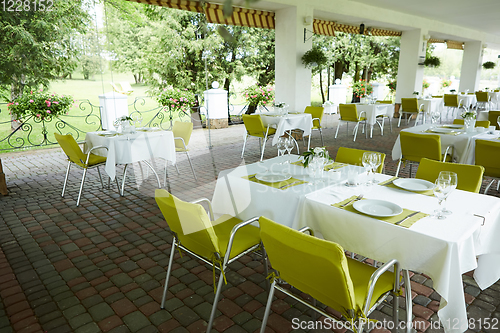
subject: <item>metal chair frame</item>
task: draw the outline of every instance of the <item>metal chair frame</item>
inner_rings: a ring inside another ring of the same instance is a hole
[[[338,133],[341,122],[345,122],[347,131],[349,134],[348,126],[349,122],[356,123],[356,124],[353,130],[353,134],[354,136],[353,141],[357,140],[356,139],[359,126],[359,125],[362,121],[364,123],[362,131],[362,134],[364,131],[365,135],[365,138],[367,138],[367,133],[366,126],[367,124],[366,113],[365,111],[361,111],[358,116],[359,120],[360,118],[361,120],[363,112],[365,114],[365,118],[366,119],[357,121],[358,122],[347,120],[342,120],[340,117],[337,127],[336,131],[335,138],[337,138]]]
[[[369,281],[368,290],[364,303],[363,310],[367,317],[371,313],[391,294],[393,295],[393,307],[394,333],[398,333],[399,313],[399,292],[401,288],[400,276],[402,271],[405,286],[411,286],[408,270],[401,271],[399,262],[394,258],[376,270],[371,276]],[[264,333],[267,325],[267,321],[270,314],[275,289],[279,290],[302,304],[328,318],[334,322],[339,322],[341,321],[316,306],[315,299],[312,304],[292,293],[287,289],[281,287],[276,283],[287,283],[278,277],[271,284],[270,290],[261,328],[260,333]],[[370,308],[371,301],[376,283],[382,274],[390,270],[393,266],[394,270],[394,289],[382,295],[376,303]],[[406,310],[406,323],[412,323],[412,302],[411,287],[405,288]],[[303,227],[297,231],[304,233],[308,231],[311,236],[315,236],[311,227]],[[361,324],[357,331],[362,333],[365,328]],[[407,325],[407,332],[411,333],[411,325]]]
[[[426,123],[425,122],[425,113],[423,109],[424,108],[424,104],[420,104],[420,106],[419,107],[417,103],[418,108],[418,112],[405,112],[404,110],[400,110],[399,113],[400,114],[398,123],[398,127],[400,127],[401,119],[404,113],[406,116],[406,125],[408,125],[411,118],[409,115],[413,116],[413,115],[417,114],[414,125],[415,126],[417,125],[419,116],[422,115],[422,124]],[[392,133],[392,128],[391,131]]]
[[[265,142],[261,143],[261,137],[259,137],[259,145],[261,153],[261,155],[260,162],[261,160],[262,162],[265,149],[265,145],[268,139],[274,135],[275,134],[268,134],[269,132],[270,125],[268,125],[264,134],[264,141]],[[248,134],[248,132],[247,132],[245,137],[242,151],[241,158],[243,158],[246,145],[248,137],[253,135]]]
[[[222,284],[224,280],[223,273],[229,265],[243,256],[259,248],[262,248],[262,257],[264,262],[265,276],[267,276],[268,272],[267,265],[268,267],[267,257],[262,242],[247,249],[231,259],[229,259],[236,232],[243,227],[258,221],[260,217],[255,217],[240,223],[234,227],[231,232],[227,248],[226,255],[222,264],[222,268],[216,265],[212,262],[203,257],[196,254],[185,247],[180,243],[175,232],[174,234],[166,277],[164,289],[161,304],[161,309],[164,309],[170,276],[176,247],[184,251],[220,271],[221,271],[215,295],[206,333],[210,333],[217,309],[218,300],[219,300],[222,288]],[[210,200],[204,198],[203,198],[190,202],[194,204],[202,202],[208,203],[210,218],[213,222],[214,217]]]

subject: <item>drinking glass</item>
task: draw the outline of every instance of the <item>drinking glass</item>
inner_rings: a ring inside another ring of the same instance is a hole
[[[115,119],[115,121],[113,123],[114,129],[115,127],[115,132],[119,133],[118,132],[118,128],[119,128],[121,124],[121,120],[117,119]]]
[[[283,156],[286,150],[286,146],[285,141],[286,139],[284,137],[280,137],[278,140],[277,145],[278,152],[278,156]],[[282,164],[283,164],[283,162],[279,163]]]
[[[376,172],[377,172],[378,167],[381,165],[381,154],[379,153],[372,153],[370,161],[370,163],[372,170],[372,183],[375,183],[374,177]]]
[[[364,152],[362,158],[362,164],[365,169],[367,172],[368,180],[368,184],[372,183],[371,182],[372,161],[372,154],[374,153],[368,152]]]
[[[438,123],[441,117],[441,114],[439,112],[435,111],[431,113],[431,119],[432,123]]]
[[[131,116],[133,117],[131,117],[135,127],[137,128],[140,127],[141,123],[142,123],[143,119],[142,115],[140,113],[136,113]]]
[[[451,211],[446,209],[446,202],[447,198],[451,192],[455,189],[456,189],[457,185],[458,178],[456,173],[448,171],[441,171],[438,177],[438,179],[442,179],[449,180],[450,182],[450,190],[444,201],[442,213],[445,215],[451,215],[452,213]]]
[[[290,156],[291,152],[293,149],[295,145],[294,143],[294,139],[291,137],[287,137],[285,141],[285,147],[288,154],[289,155],[287,160],[286,163],[290,163]]]
[[[434,194],[438,200],[439,205],[438,209],[434,211],[434,213],[431,217],[439,219],[445,219],[446,217],[443,213],[443,208],[442,204],[444,200],[445,200],[451,189],[450,182],[450,180],[446,179],[440,179],[438,178],[435,182],[433,190]]]

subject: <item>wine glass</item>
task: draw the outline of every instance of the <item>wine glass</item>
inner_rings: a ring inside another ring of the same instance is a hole
[[[295,146],[294,141],[292,137],[287,137],[285,141],[285,147],[287,152],[289,156],[288,157],[287,163],[290,163],[290,158],[291,152]]]
[[[446,179],[442,179],[438,178],[435,182],[433,190],[434,194],[438,200],[439,205],[439,209],[435,210],[433,215],[431,217],[439,219],[445,219],[446,217],[443,213],[443,208],[442,204],[448,195],[450,190],[451,190],[450,180]]]
[[[141,124],[143,120],[143,118],[141,114],[139,113],[134,113],[131,117],[135,127],[138,128]]]
[[[115,129],[115,132],[118,133],[118,128],[119,128],[121,124],[121,120],[117,118],[117,119],[114,120],[113,125]]]
[[[431,119],[432,123],[438,123],[441,117],[441,116],[440,112],[436,111],[435,111],[431,113]]]
[[[370,152],[364,152],[362,158],[362,164],[365,169],[367,172],[368,179],[368,183],[372,182],[371,181],[371,177],[372,163],[371,165],[372,157],[372,153]]]
[[[445,215],[451,215],[452,213],[451,211],[446,209],[446,202],[447,198],[451,192],[455,189],[456,189],[457,185],[458,178],[456,173],[455,172],[445,171],[441,171],[438,177],[438,179],[442,179],[449,180],[450,182],[450,190],[444,201],[442,213]]]
[[[280,137],[277,142],[278,156],[283,156],[286,150],[286,143],[285,145],[286,138],[282,137]],[[279,164],[283,164],[282,162]]]
[[[378,168],[381,164],[381,154],[376,152],[374,153],[372,153],[371,157],[370,162],[372,169],[373,175],[376,173]]]

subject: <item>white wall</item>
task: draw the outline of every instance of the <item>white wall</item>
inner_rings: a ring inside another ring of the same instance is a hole
[[[462,65],[460,78],[459,91],[464,91],[468,89],[471,92],[478,90],[479,85],[482,66],[483,50],[481,41],[476,41],[472,42],[465,42],[464,47]]]
[[[419,29],[408,31],[403,31],[401,38],[400,55],[398,69],[396,96],[396,103],[400,103],[402,98],[412,97],[413,92],[416,91],[421,92],[423,79],[424,66],[418,64],[419,60],[419,56],[425,56],[426,43],[423,39],[423,35],[428,32]]]

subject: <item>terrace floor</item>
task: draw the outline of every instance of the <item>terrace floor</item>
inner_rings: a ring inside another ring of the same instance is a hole
[[[116,186],[102,190],[95,169],[88,175],[80,206],[76,207],[81,171],[73,168],[65,197],[60,197],[67,163],[60,148],[0,154],[10,194],[0,198],[0,332],[92,333],[97,332],[192,332],[205,331],[213,299],[212,270],[186,255],[176,255],[165,311],[159,308],[172,239],[169,229],[154,201],[155,182],[151,174],[143,179],[139,166],[135,165],[126,182],[125,197],[119,196]],[[240,159],[244,129],[243,125],[234,125],[227,129],[213,130],[195,130],[190,144],[191,154],[199,181],[195,182],[184,154],[177,155],[180,175],[169,165],[166,189],[181,199],[189,201],[202,197],[212,197],[218,173],[222,170],[259,160],[258,139],[250,138],[244,160]],[[231,267],[214,327],[217,332],[254,332],[259,329],[267,296],[262,264],[258,259],[246,255]],[[334,139],[337,116],[328,116],[323,124],[329,127],[322,132],[330,154],[334,157],[339,146],[379,151],[387,154],[385,169],[386,174],[395,174],[396,163],[391,160],[390,152],[400,129],[390,133],[387,125],[384,137],[376,128],[373,140],[360,135],[355,143],[342,126],[338,139]],[[422,321],[427,333],[444,332],[435,324],[440,297],[432,288],[432,279],[416,272],[411,275],[415,321]],[[500,281],[483,292],[478,288],[469,272],[463,276],[465,298],[468,305],[469,318],[500,318]],[[278,292],[268,324],[268,332],[292,332],[291,320],[297,317],[311,321],[312,316],[303,306]],[[390,319],[391,303],[380,305],[371,318]],[[268,143],[265,158],[276,156],[276,149]],[[320,145],[319,133],[313,132],[313,146]],[[157,160],[156,167],[163,172],[163,162]],[[500,196],[493,188],[490,195]],[[213,149],[207,149],[210,141]],[[479,331],[477,327],[469,331]]]

